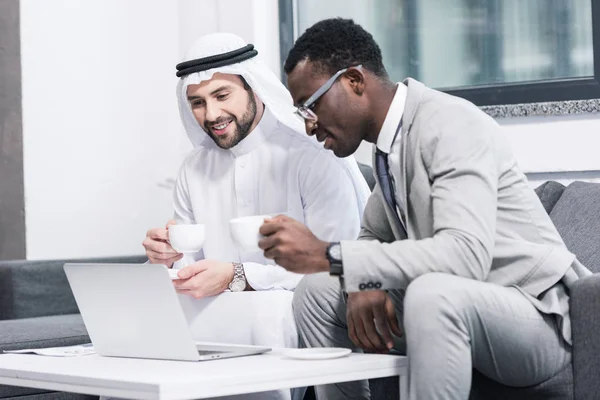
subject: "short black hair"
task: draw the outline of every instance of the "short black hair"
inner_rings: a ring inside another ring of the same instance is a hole
[[[320,73],[326,73],[331,76],[340,69],[360,64],[380,78],[389,78],[383,65],[381,49],[375,41],[370,33],[365,30],[351,19],[333,18],[323,20],[315,24],[304,32],[298,39],[289,53],[284,66],[285,73],[289,74],[296,66],[300,62],[306,59],[310,60]]]

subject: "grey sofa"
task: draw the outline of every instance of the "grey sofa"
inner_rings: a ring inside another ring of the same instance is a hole
[[[5,350],[73,345],[90,342],[88,336],[63,270],[63,265],[68,260],[36,261],[16,260],[18,261],[0,261],[0,353]],[[93,399],[98,397],[77,394],[53,392],[46,390],[0,385],[0,398],[13,398],[21,400],[48,399],[56,400],[71,399]],[[147,261],[144,256],[80,260],[75,261],[84,262],[139,263]]]

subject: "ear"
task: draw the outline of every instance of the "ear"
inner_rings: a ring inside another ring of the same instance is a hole
[[[353,92],[361,97],[365,90],[365,79],[366,77],[362,70],[356,67],[350,67],[343,75],[347,82]]]

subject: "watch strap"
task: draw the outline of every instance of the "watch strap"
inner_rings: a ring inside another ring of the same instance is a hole
[[[241,280],[245,283],[247,283],[244,268],[242,263],[234,262],[232,262],[234,271],[234,275],[232,280],[229,285],[230,290],[232,287],[233,282],[239,281]]]
[[[338,242],[333,242],[327,247],[326,256],[329,262],[330,266],[330,275],[335,276],[343,276],[343,262],[341,258],[341,244]],[[331,251],[334,246],[339,246],[339,258],[333,256]]]

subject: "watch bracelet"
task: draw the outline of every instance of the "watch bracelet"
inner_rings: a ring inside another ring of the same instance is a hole
[[[236,262],[232,262],[234,269],[234,276],[232,280],[232,282],[237,279],[242,279],[246,282],[246,278],[244,268],[242,263]]]

